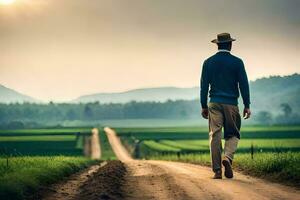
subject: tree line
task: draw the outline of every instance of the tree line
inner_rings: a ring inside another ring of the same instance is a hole
[[[200,118],[200,105],[199,100],[177,100],[175,101],[169,100],[165,102],[137,102],[133,101],[125,104],[118,103],[102,104],[98,102],[74,104],[68,103],[55,103],[51,102],[47,104],[43,104],[25,103],[21,104],[17,103],[7,104],[0,104],[0,128],[10,128],[37,127],[46,124],[59,124],[64,121],[76,121],[74,120],[84,121],[122,119],[179,119]],[[300,117],[297,113],[293,113],[292,108],[287,103],[283,103],[280,106],[281,113],[275,115],[268,111],[262,110],[254,113],[252,120],[251,118],[253,124],[269,125],[278,124],[300,124]]]
[[[103,104],[96,102],[83,104],[55,103],[51,102],[47,104],[43,104],[25,103],[21,104],[17,103],[9,104],[0,104],[0,125],[12,123],[15,127],[20,122],[29,124],[34,123],[55,122],[79,120],[83,121],[117,119],[136,119],[159,118],[163,119],[190,118],[197,117],[199,114],[199,101],[195,100],[188,101],[180,100],[174,101],[170,100],[162,103],[158,102],[137,102],[133,101],[125,104],[117,103]]]

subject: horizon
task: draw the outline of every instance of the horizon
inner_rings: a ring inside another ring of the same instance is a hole
[[[71,99],[63,100],[51,100],[53,99],[45,100],[40,99],[37,97],[31,96],[30,94],[26,94],[16,90],[13,88],[7,86],[0,83],[0,87],[1,86],[19,93],[22,95],[24,95],[32,98],[38,101],[38,103],[46,104],[50,102],[57,103],[71,103],[77,99],[83,97],[87,96],[91,96],[101,94],[120,94],[134,91],[139,90],[161,89],[166,88],[186,89],[199,88],[199,84],[198,86],[185,87],[167,86],[149,87],[137,88],[133,88],[128,90],[111,92],[98,92],[94,93],[82,94],[78,96]],[[249,80],[250,83],[258,80],[271,78],[275,77],[279,77],[284,78],[282,77],[287,77],[295,75],[300,75],[299,73],[291,73],[293,74],[286,75],[280,76],[282,75],[271,75],[258,78],[254,80]]]
[[[19,92],[44,101],[57,101],[61,102],[74,99],[85,94],[104,93],[113,93],[142,88],[173,87],[188,88],[198,86],[203,61],[217,51],[216,46],[210,42],[218,33],[229,32],[237,41],[233,43],[232,53],[240,57],[244,60],[249,80],[253,80],[272,75],[278,75],[282,76],[300,72],[299,47],[300,39],[296,36],[300,35],[300,13],[296,10],[300,5],[300,1],[294,0],[239,1],[233,0],[224,2],[190,1],[170,0],[162,1],[132,0],[126,3],[120,0],[87,2],[83,0],[40,1],[34,0],[17,0],[9,4],[0,5],[0,43],[0,83]]]

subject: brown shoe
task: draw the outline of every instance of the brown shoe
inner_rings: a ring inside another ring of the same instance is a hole
[[[223,167],[224,165],[225,170],[224,174],[226,178],[233,178],[233,173],[232,169],[231,162],[227,157],[224,157],[222,161]]]
[[[222,172],[223,171],[219,170],[215,172],[213,179],[222,179]]]

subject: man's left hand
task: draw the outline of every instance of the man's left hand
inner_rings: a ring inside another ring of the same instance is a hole
[[[208,109],[206,108],[202,108],[202,112],[201,113],[203,118],[208,119]]]
[[[248,108],[244,108],[243,115],[244,120],[245,119],[249,119],[251,115],[251,110]]]

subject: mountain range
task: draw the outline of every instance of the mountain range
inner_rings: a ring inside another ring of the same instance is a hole
[[[300,74],[294,74],[287,76],[273,76],[259,79],[250,82],[251,98],[251,107],[255,110],[264,110],[274,112],[279,111],[279,108],[282,103],[288,103],[295,111],[300,112]],[[81,96],[69,102],[70,103],[83,103],[99,101],[101,103],[124,103],[132,101],[156,101],[163,102],[169,100],[190,100],[199,98],[199,87],[186,88],[166,87],[160,87],[158,88],[153,88],[137,89],[119,93],[101,93]],[[27,102],[39,102],[38,100],[0,85],[0,102],[3,103],[20,102],[18,103]]]
[[[20,93],[12,89],[6,87],[2,85],[0,85],[0,103],[19,103],[30,102],[34,103],[39,101],[31,97]]]
[[[149,88],[130,90],[125,92],[117,93],[101,93],[89,95],[81,96],[71,102],[82,103],[93,102],[98,101],[102,103],[124,103],[132,101],[136,101],[139,102],[144,101],[148,101],[163,102],[169,99],[174,100],[190,100],[195,99],[199,97],[199,87],[186,88],[166,87],[162,87],[158,88]]]
[[[250,82],[251,108],[255,111],[263,110],[268,111],[272,113],[277,113],[281,112],[280,105],[284,103],[289,104],[294,111],[300,112],[300,74],[292,74],[294,75],[282,76],[272,76],[255,80]],[[82,102],[80,103],[93,102],[98,101],[102,103],[125,103],[131,101],[158,101],[163,102],[169,99],[174,100],[190,100],[199,98],[199,87],[186,88],[166,87],[162,87],[158,88],[151,88],[132,90],[126,92],[118,93],[101,93],[90,95],[82,96],[72,101],[77,103]]]
[[[274,76],[266,78],[257,79],[257,80],[250,83],[251,101],[252,107],[258,110],[263,110],[268,111],[272,113],[276,113],[281,112],[280,108],[281,104],[287,104],[292,108],[293,112],[298,114],[300,111],[300,74],[295,74],[281,77],[279,76]]]

